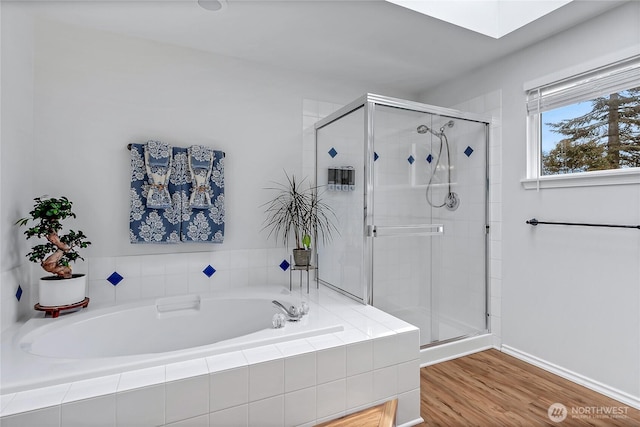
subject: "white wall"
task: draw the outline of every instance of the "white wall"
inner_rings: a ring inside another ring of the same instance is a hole
[[[2,102],[3,124],[11,119],[13,125],[2,132],[2,204],[3,259],[7,254],[13,265],[24,258],[27,247],[20,230],[13,226],[16,219],[29,213],[33,197],[45,194],[70,197],[78,217],[72,226],[87,233],[93,245],[83,252],[89,261],[99,259],[100,263],[127,255],[162,254],[271,248],[277,245],[262,231],[263,211],[260,205],[270,196],[263,190],[271,181],[283,179],[283,170],[300,174],[303,170],[303,98],[345,104],[368,91],[403,97],[408,95],[385,87],[374,87],[351,81],[333,81],[188,49],[36,19],[33,28],[13,20],[9,26],[3,13],[2,43],[3,85]],[[225,241],[222,245],[131,245],[128,238],[129,184],[129,143],[142,142],[156,138],[182,147],[198,143],[226,151],[226,222]],[[15,282],[8,288],[3,281],[3,306],[15,306]],[[27,288],[41,272],[34,264],[32,279],[24,279],[23,288]],[[5,146],[9,132],[22,134]],[[91,269],[81,263],[76,270],[85,273]],[[14,41],[15,51],[4,47]],[[5,72],[5,65],[10,59],[12,66]],[[32,306],[35,297],[26,295]]]
[[[92,240],[91,254],[100,256],[143,253],[204,250],[201,245],[185,245],[174,247],[130,245],[128,239],[128,152],[124,147],[131,142],[142,142],[154,138],[177,145],[205,144],[226,151],[227,217],[225,244],[226,249],[265,247],[273,246],[260,231],[263,218],[260,206],[268,195],[263,189],[272,180],[281,179],[283,168],[298,173],[302,170],[302,98],[325,99],[346,102],[370,89],[352,82],[339,83],[323,81],[240,61],[167,45],[42,22],[36,27],[36,143],[38,164],[57,163],[65,166],[54,176],[49,168],[41,168],[35,179],[35,193],[65,194],[75,201],[80,226]]]
[[[28,252],[26,243],[22,236],[22,232],[14,223],[29,212],[33,191],[33,174],[29,172],[38,169],[32,158],[34,140],[33,105],[34,101],[33,62],[33,45],[34,41],[32,19],[12,3],[1,2],[0,6],[1,14],[1,99],[0,192],[1,196],[0,223],[0,252],[1,322],[3,327],[30,313],[30,288],[28,284],[28,262],[24,256]],[[19,303],[15,296],[19,285],[24,291]]]
[[[496,90],[502,90],[502,152],[494,154],[502,164],[502,212],[491,212],[502,219],[502,239],[501,262],[492,263],[493,275],[501,277],[501,306],[491,308],[502,312],[502,344],[517,354],[542,364],[553,364],[565,375],[580,374],[589,386],[597,388],[600,381],[603,391],[640,407],[640,236],[637,231],[541,226],[534,229],[524,221],[536,216],[539,220],[640,224],[640,183],[632,185],[532,190],[524,190],[520,182],[525,177],[526,143],[526,120],[524,83],[614,52],[640,47],[640,2],[629,2],[623,6],[521,51],[480,70],[475,70],[464,77],[424,93],[420,100],[437,105],[454,105]]]

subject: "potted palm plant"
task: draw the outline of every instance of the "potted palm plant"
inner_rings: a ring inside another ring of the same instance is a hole
[[[33,225],[24,232],[28,240],[33,237],[45,238],[47,242],[33,246],[30,252],[26,255],[32,262],[39,263],[44,270],[52,274],[51,276],[41,277],[39,285],[39,304],[44,307],[53,307],[69,305],[83,301],[86,295],[86,278],[84,274],[73,274],[70,262],[74,262],[78,259],[83,259],[77,251],[77,248],[85,248],[92,243],[86,240],[87,236],[81,230],[75,231],[70,229],[67,234],[61,234],[63,220],[70,217],[75,218],[76,214],[72,212],[72,202],[65,197],[57,198],[38,198],[34,199],[34,208],[27,217],[18,220],[16,224],[20,226],[26,226],[29,221],[34,221]]]
[[[275,192],[275,197],[264,205],[266,217],[264,228],[269,230],[269,238],[272,234],[288,248],[291,236],[296,244],[293,253],[295,265],[302,266],[309,265],[311,254],[311,243],[312,237],[325,243],[329,242],[332,238],[332,233],[337,230],[334,223],[336,217],[331,207],[321,200],[318,193],[318,188],[310,184],[304,185],[305,179],[297,181],[294,175],[289,176],[285,171],[286,180],[285,184],[279,183],[267,189]]]

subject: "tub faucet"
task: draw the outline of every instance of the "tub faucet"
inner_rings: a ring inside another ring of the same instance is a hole
[[[302,318],[303,314],[299,309],[292,305],[288,309],[282,304],[278,300],[273,300],[272,303],[283,312],[289,321],[297,321]]]

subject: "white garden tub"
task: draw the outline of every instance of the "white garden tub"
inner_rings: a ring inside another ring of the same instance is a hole
[[[280,311],[271,303],[275,298],[286,306],[301,304],[289,295],[257,294],[253,292],[249,294],[230,293],[204,297],[193,295],[171,297],[104,308],[85,310],[56,318],[35,318],[28,321],[16,332],[3,336],[1,366],[2,377],[1,392],[5,394],[43,386],[81,380],[92,377],[176,362],[344,330],[339,319],[326,311],[312,310],[298,322],[287,322],[284,328],[276,329],[272,328],[272,316]]]
[[[93,307],[56,318],[33,318],[17,329],[2,332],[0,425],[68,427],[86,426],[88,419],[118,427],[137,425],[175,426],[179,425],[246,425],[250,427],[314,425],[396,398],[398,402],[397,426],[407,427],[421,423],[420,410],[419,329],[373,307],[363,305],[323,287],[308,294],[275,287],[270,291],[247,287],[244,291],[229,293],[216,292],[215,297],[186,296],[101,308]],[[298,322],[288,322],[282,330],[271,328],[271,317],[279,310],[272,305],[272,299],[288,305],[307,301],[311,311]]]

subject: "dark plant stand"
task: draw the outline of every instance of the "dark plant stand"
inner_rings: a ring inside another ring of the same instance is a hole
[[[80,308],[86,308],[90,302],[90,298],[86,297],[85,299],[79,302],[72,304],[60,306],[41,306],[39,303],[35,304],[34,309],[38,311],[44,311],[46,315],[51,315],[52,318],[57,318],[62,310],[63,311]]]
[[[302,280],[303,272],[306,271],[307,294],[309,293],[310,287],[310,271],[316,270],[316,288],[319,289],[318,274],[318,257],[316,253],[315,261],[315,265],[311,263],[308,265],[295,265],[290,256],[290,266],[289,270],[290,274],[290,291],[292,291],[292,285],[293,281],[292,277],[293,275],[293,271],[300,271],[299,286],[302,287]]]

